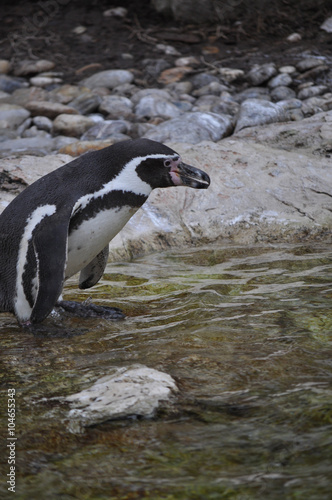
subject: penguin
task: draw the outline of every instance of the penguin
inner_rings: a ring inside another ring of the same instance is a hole
[[[20,325],[27,327],[42,322],[57,305],[71,311],[75,309],[74,302],[61,301],[61,295],[65,280],[80,272],[79,289],[86,289],[95,285],[102,276],[108,259],[109,243],[147,199],[153,189],[175,186],[187,186],[197,189],[207,189],[211,180],[205,172],[184,163],[178,153],[161,143],[146,139],[124,140],[97,151],[87,153],[42,177],[29,186],[8,205],[0,216],[0,311],[14,313]],[[88,315],[94,316],[107,309],[109,317],[116,319],[124,316],[118,308],[105,308],[91,304],[86,306]],[[81,311],[84,305],[78,305]]]

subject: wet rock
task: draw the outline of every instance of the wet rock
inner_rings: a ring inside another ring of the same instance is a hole
[[[101,122],[97,123],[86,132],[82,135],[81,140],[87,141],[96,140],[94,139],[103,140],[108,139],[113,136],[117,134],[129,134],[132,126],[130,122],[123,120],[106,120]]]
[[[78,111],[78,113],[85,115],[85,114],[92,113],[97,110],[99,106],[103,99],[98,95],[91,92],[83,92],[74,98],[69,104],[70,106]]]
[[[241,106],[237,123],[235,129],[235,133],[247,127],[252,127],[254,126],[268,124],[274,122],[282,121],[285,117],[284,111],[282,107],[270,102],[257,99],[248,99],[242,103]]]
[[[286,73],[281,73],[277,75],[270,80],[269,79],[268,86],[271,90],[272,89],[276,87],[282,86],[286,86],[286,87],[292,84],[292,78]]]
[[[55,119],[53,123],[53,130],[55,134],[61,134],[75,137],[79,137],[90,128],[94,126],[95,122],[91,119],[87,117],[81,115],[59,114]]]
[[[298,98],[301,99],[307,99],[311,97],[315,97],[323,94],[327,92],[328,88],[324,85],[314,85],[301,89],[298,93]]]
[[[149,95],[142,98],[137,105],[135,109],[135,114],[138,119],[148,119],[156,117],[160,117],[167,120],[173,118],[178,117],[181,113],[180,109],[176,106],[167,100],[151,95]]]
[[[60,103],[56,103],[47,101],[31,101],[25,106],[31,112],[32,116],[36,116],[40,115],[45,116],[52,119],[62,114],[73,115],[77,115],[78,111],[71,107]]]
[[[230,117],[226,115],[218,115],[213,113],[191,112],[183,116],[166,121],[152,129],[145,134],[146,138],[162,142],[173,141],[177,141],[180,137],[183,142],[195,144],[205,140],[212,141],[218,141],[230,134],[233,128],[233,123]]]
[[[115,69],[113,70],[108,70],[97,73],[83,80],[81,83],[85,86],[92,89],[98,87],[105,87],[109,89],[112,89],[120,85],[127,83],[131,83],[134,79],[134,75],[130,71],[124,70]]]
[[[94,425],[112,419],[125,418],[131,416],[137,416],[152,417],[160,402],[168,400],[177,389],[175,382],[169,374],[137,364],[126,367],[114,368],[111,374],[103,377],[95,382],[92,386],[76,394],[66,397],[66,401],[71,403],[72,408],[69,413],[70,420],[78,420],[81,425],[86,426]]]
[[[257,86],[263,84],[271,78],[276,75],[277,71],[276,67],[274,63],[267,63],[262,65],[256,65],[248,72],[247,77],[248,80],[252,85]]]
[[[0,128],[7,128],[13,130],[25,121],[30,115],[29,111],[28,111],[22,107],[15,105],[2,103],[4,104],[0,104]]]
[[[17,76],[23,76],[31,74],[40,73],[52,70],[55,66],[54,62],[47,60],[24,60],[19,62],[16,66],[13,73]]]
[[[110,96],[106,96],[101,99],[101,102],[99,108],[99,112],[107,114],[109,119],[125,119],[131,117],[133,110],[133,104],[129,98],[122,96],[116,96],[112,95]]]
[[[294,90],[288,87],[284,86],[278,86],[274,88],[273,88],[270,93],[272,101],[277,102],[283,100],[291,99],[295,98],[296,94]]]
[[[10,94],[14,92],[16,90],[21,88],[28,87],[29,85],[27,81],[21,78],[18,78],[10,76],[4,74],[0,74],[0,90],[6,92]]]

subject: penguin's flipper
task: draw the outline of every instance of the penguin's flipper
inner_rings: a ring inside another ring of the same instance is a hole
[[[32,311],[30,319],[31,323],[38,323],[44,320],[52,311],[62,291],[64,281],[67,253],[67,248],[68,226],[69,217],[60,217],[54,214],[52,223],[48,220],[46,224],[41,224],[33,238],[33,243],[37,264],[38,288],[37,296]]]
[[[79,281],[79,289],[86,289],[91,287],[95,285],[99,281],[103,274],[107,263],[109,252],[109,245],[107,245],[86,267],[81,270]]]

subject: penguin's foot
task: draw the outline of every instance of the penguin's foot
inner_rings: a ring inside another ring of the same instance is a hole
[[[78,303],[74,301],[62,301],[57,302],[56,306],[71,314],[72,315],[84,318],[94,317],[98,317],[106,319],[117,320],[123,319],[126,317],[119,308],[115,308],[104,306],[100,306],[87,301],[83,303]]]

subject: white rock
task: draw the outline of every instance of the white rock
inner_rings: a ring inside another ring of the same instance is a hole
[[[324,21],[320,27],[320,28],[329,33],[331,33],[332,31],[332,17],[329,17]]]
[[[127,13],[128,12],[126,8],[122,7],[117,7],[113,8],[110,8],[103,12],[103,16],[106,17],[115,17],[122,18],[126,17]]]
[[[266,101],[259,99],[248,99],[242,103],[241,106],[238,119],[235,130],[235,133],[243,129],[243,128],[267,124],[280,121],[284,119],[284,109],[277,104]]]
[[[160,117],[164,119],[169,119],[177,117],[182,113],[179,108],[167,100],[162,99],[151,95],[142,98],[137,105],[135,109],[135,113],[138,119],[147,118]]]
[[[41,76],[37,76],[35,77],[30,78],[30,81],[31,85],[38,87],[45,87],[50,85],[52,84],[59,83],[63,82],[61,78],[51,77]]]
[[[99,72],[83,80],[81,84],[89,88],[104,87],[111,89],[123,84],[132,82],[134,78],[133,74],[127,70],[113,69]]]
[[[53,123],[53,130],[55,134],[61,134],[75,137],[79,137],[96,123],[89,118],[81,115],[59,114],[55,119]]]
[[[302,40],[302,36],[298,33],[293,33],[289,35],[286,39],[288,41],[292,43],[294,43]]]
[[[294,66],[288,65],[287,66],[283,66],[279,68],[279,72],[281,73],[292,74],[292,73],[296,72],[296,68]]]
[[[3,103],[5,104],[0,104],[0,128],[8,129],[13,130],[21,124],[30,116],[30,112],[23,107],[12,104],[7,104]]]
[[[69,418],[74,420],[78,419],[83,426],[87,426],[106,421],[110,419],[123,418],[130,416],[140,416],[151,417],[159,405],[160,401],[169,399],[172,393],[178,391],[175,382],[171,376],[158,370],[152,369],[140,364],[137,364],[126,367],[115,368],[111,374],[103,377],[90,387],[78,393],[67,397],[66,401],[70,402],[73,408],[69,413]]]

